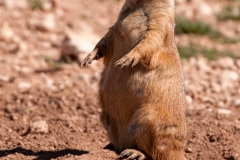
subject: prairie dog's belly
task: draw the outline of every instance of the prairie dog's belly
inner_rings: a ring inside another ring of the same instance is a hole
[[[100,87],[101,92],[105,94],[106,100],[110,97],[112,97],[109,99],[116,99],[115,104],[124,102],[131,101],[130,103],[132,104],[136,102],[137,103],[141,100],[144,95],[144,90],[146,89],[146,85],[151,86],[149,79],[149,78],[155,76],[152,74],[156,74],[155,71],[147,71],[143,66],[139,65],[132,68],[122,68],[110,66],[106,67],[103,72]],[[147,89],[151,91],[151,87]]]
[[[143,94],[143,90],[144,84],[143,79],[137,79],[134,77],[139,76],[140,76],[139,73],[133,72],[133,68],[126,69],[122,69],[117,67],[113,69],[110,65],[110,67],[106,67],[103,72],[103,74],[101,78],[100,89],[100,93],[102,98],[104,102],[104,111],[117,123],[119,123],[118,127],[120,127],[119,130],[123,130],[125,128],[132,118],[138,107],[139,109],[141,101],[141,100],[144,95]],[[134,82],[135,86],[134,88],[133,84]]]
[[[126,11],[126,13],[121,13],[123,14],[119,17],[125,17],[118,23],[118,27],[117,27],[122,37],[127,38],[129,38],[133,40],[139,40],[139,38],[141,38],[147,30],[148,28],[148,19],[147,17],[141,8],[139,8],[133,11]]]

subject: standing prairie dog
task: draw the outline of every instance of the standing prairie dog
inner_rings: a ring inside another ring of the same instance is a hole
[[[111,27],[107,33],[98,43],[95,48],[85,59],[81,64],[84,66],[102,57],[104,61],[104,69],[102,73],[99,88],[99,93],[102,110],[100,118],[107,131],[110,141],[122,159],[136,159],[141,160],[145,159],[162,160],[185,160],[184,151],[186,140],[186,128],[185,115],[186,103],[183,85],[183,79],[180,58],[174,40],[175,9],[174,0],[126,0],[121,10],[116,23]]]

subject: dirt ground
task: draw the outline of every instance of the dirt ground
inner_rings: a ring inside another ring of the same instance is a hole
[[[73,160],[77,159],[86,160],[106,160],[115,159],[119,156],[113,151],[105,148],[109,143],[106,133],[99,120],[100,108],[97,97],[98,83],[102,65],[101,61],[95,62],[89,67],[80,69],[77,63],[64,59],[66,55],[78,56],[80,62],[87,52],[93,49],[94,45],[114,22],[123,2],[115,0],[42,0],[41,9],[31,9],[40,6],[32,1],[20,0],[0,0],[0,135],[0,160]],[[208,45],[207,47],[213,47],[234,50],[238,57],[234,59],[227,57],[220,58],[214,61],[210,61],[202,57],[188,59],[182,61],[185,79],[185,87],[188,104],[187,112],[188,138],[186,156],[188,160],[240,160],[240,55],[239,44],[218,44],[203,37],[199,37],[199,42]],[[190,13],[184,13],[191,18],[199,18],[206,16],[205,14],[211,14],[209,10],[198,11],[194,1],[178,0],[176,8],[178,15],[187,8]],[[209,15],[210,23],[228,36],[235,35],[240,36],[240,30],[236,26],[240,23],[229,21],[225,23],[212,20]],[[179,45],[189,38],[185,36],[176,36],[176,41]],[[217,11],[229,1],[227,1],[218,4],[213,8]],[[211,5],[217,2],[212,0],[202,6]],[[191,10],[196,13],[197,17],[191,17]],[[61,58],[68,62],[57,62]]]

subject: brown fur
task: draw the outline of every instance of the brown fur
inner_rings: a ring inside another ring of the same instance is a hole
[[[103,57],[105,67],[102,73],[99,88],[100,100],[102,108],[101,121],[106,129],[111,142],[118,153],[122,152],[121,156],[131,159],[143,159],[147,158],[157,160],[185,160],[184,150],[186,139],[186,133],[185,114],[186,102],[183,87],[183,81],[181,65],[177,49],[174,40],[174,0],[126,0],[115,25],[110,28],[108,32],[100,41],[96,46],[93,52],[88,55],[82,64],[84,66],[96,59]]]

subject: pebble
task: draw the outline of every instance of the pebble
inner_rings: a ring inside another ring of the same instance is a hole
[[[54,0],[42,0],[42,9],[45,11],[50,11],[54,9],[55,8],[55,4]]]
[[[236,107],[240,107],[240,98],[235,100],[235,105]]]
[[[0,27],[0,40],[10,43],[8,42],[11,42],[14,36],[14,32],[13,31],[9,25],[8,23],[3,23]]]
[[[234,69],[235,67],[234,60],[232,58],[226,57],[222,57],[224,58],[221,58],[217,60],[217,64],[221,66],[222,68],[229,69]]]
[[[28,82],[19,82],[17,88],[18,86],[18,90],[22,93],[25,93],[29,92],[32,86],[32,84]]]
[[[192,104],[193,102],[193,100],[191,96],[187,95],[186,94],[186,99],[188,103],[188,104]]]
[[[30,129],[31,133],[41,133],[42,134],[50,132],[49,131],[48,125],[46,121],[44,120],[38,120],[36,121],[31,123],[30,125]]]
[[[4,82],[7,83],[5,82],[10,82],[10,77],[5,76],[1,75],[0,77],[0,81]]]
[[[43,20],[42,21],[42,28],[47,31],[54,31],[56,27],[55,19],[54,15],[49,13],[50,14],[47,14],[45,15]]]
[[[10,116],[11,120],[18,120],[18,116],[15,114],[11,114],[11,118]]]
[[[75,33],[69,30],[65,30],[65,37],[63,41],[62,40],[61,51],[61,56],[64,60],[64,57],[71,56],[76,57],[76,60],[81,63],[86,56],[89,53],[93,50],[96,44],[99,40],[100,38],[93,35],[93,33]]]
[[[236,124],[234,127],[236,130],[240,130],[240,124]]]
[[[236,60],[236,62],[235,62],[237,67],[240,69],[240,60]]]
[[[223,70],[221,74],[221,76],[222,80],[227,81],[232,81],[230,82],[234,81],[237,81],[239,78],[239,74],[237,72],[230,70]]]
[[[45,14],[41,17],[33,17],[31,18],[33,19],[29,20],[29,24],[31,28],[35,28],[43,32],[52,32],[56,30],[56,23],[54,14],[50,13],[46,14]]]
[[[185,150],[186,153],[192,153],[193,152],[191,148],[187,147]]]
[[[226,115],[230,115],[231,114],[231,110],[225,109],[218,109],[217,112],[219,114]]]
[[[4,0],[4,6],[9,9],[17,9],[15,8],[23,9],[27,9],[28,7],[27,0]]]
[[[90,75],[86,73],[80,73],[78,76],[79,79],[84,81],[84,82],[88,84],[90,81]]]

